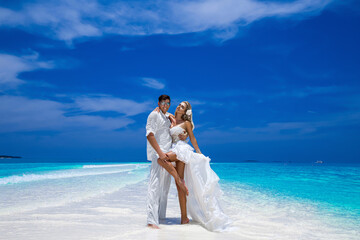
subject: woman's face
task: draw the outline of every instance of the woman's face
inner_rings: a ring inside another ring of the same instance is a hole
[[[177,112],[181,115],[185,114],[186,108],[186,103],[184,102],[182,102],[177,106],[176,111]]]

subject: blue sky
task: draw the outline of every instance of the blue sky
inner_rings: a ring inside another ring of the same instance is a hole
[[[156,105],[158,95],[167,94],[172,97],[171,113],[182,100],[188,100],[193,106],[196,137],[203,153],[210,156],[214,162],[229,162],[246,160],[312,162],[318,160],[330,162],[360,162],[360,46],[360,4],[356,1],[313,0],[283,1],[230,0],[174,1],[80,1],[0,1],[0,154],[19,155],[30,159],[100,161],[146,161],[145,123],[148,114]]]

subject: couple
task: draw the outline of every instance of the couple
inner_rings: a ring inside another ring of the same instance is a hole
[[[201,153],[193,133],[194,125],[192,119],[192,114],[191,105],[185,101],[180,103],[175,112],[175,116],[168,113],[170,105],[170,97],[166,95],[160,95],[158,103],[159,108],[151,113],[148,117],[146,126],[147,146],[147,154],[148,160],[152,161],[149,181],[147,201],[147,223],[149,227],[158,228],[159,220],[165,218],[167,203],[167,197],[169,190],[171,180],[170,175],[174,177],[177,187],[181,213],[181,224],[190,223],[186,213],[189,213],[193,220],[199,223],[211,231],[223,231],[228,226],[230,222],[228,218],[223,212],[220,206],[217,198],[221,191],[218,183],[219,179],[215,172],[211,169],[209,163],[210,159]],[[185,142],[188,135],[196,151],[196,154],[193,148]]]

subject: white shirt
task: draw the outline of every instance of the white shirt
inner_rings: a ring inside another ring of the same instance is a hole
[[[172,139],[170,133],[170,127],[171,123],[169,117],[168,119],[169,114],[167,113],[164,114],[160,111],[159,113],[154,111],[150,113],[147,120],[146,129],[146,136],[147,136],[152,132],[154,135],[156,140],[159,145],[160,149],[165,153],[168,152],[171,147],[172,141]],[[151,145],[149,141],[147,139],[147,159],[150,161],[157,160],[159,157],[155,150]]]

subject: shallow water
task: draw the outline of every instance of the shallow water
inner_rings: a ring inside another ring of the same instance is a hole
[[[145,206],[146,202],[147,180],[150,165],[146,163],[123,164],[115,163],[84,164],[76,163],[72,164],[44,163],[24,164],[0,164],[0,235],[7,239],[54,239],[54,231],[58,234],[56,239],[141,239],[166,238],[186,239],[195,237],[218,238],[218,234],[209,232],[196,223],[185,226],[178,225],[179,219],[179,210],[174,183],[169,194],[169,199],[167,219],[161,225],[162,231],[155,232],[145,228],[146,220]],[[222,239],[360,239],[360,166],[287,164],[271,163],[216,163],[211,166],[221,179],[220,183],[224,193],[222,197],[224,210],[233,221],[233,227],[229,233],[221,233]]]

